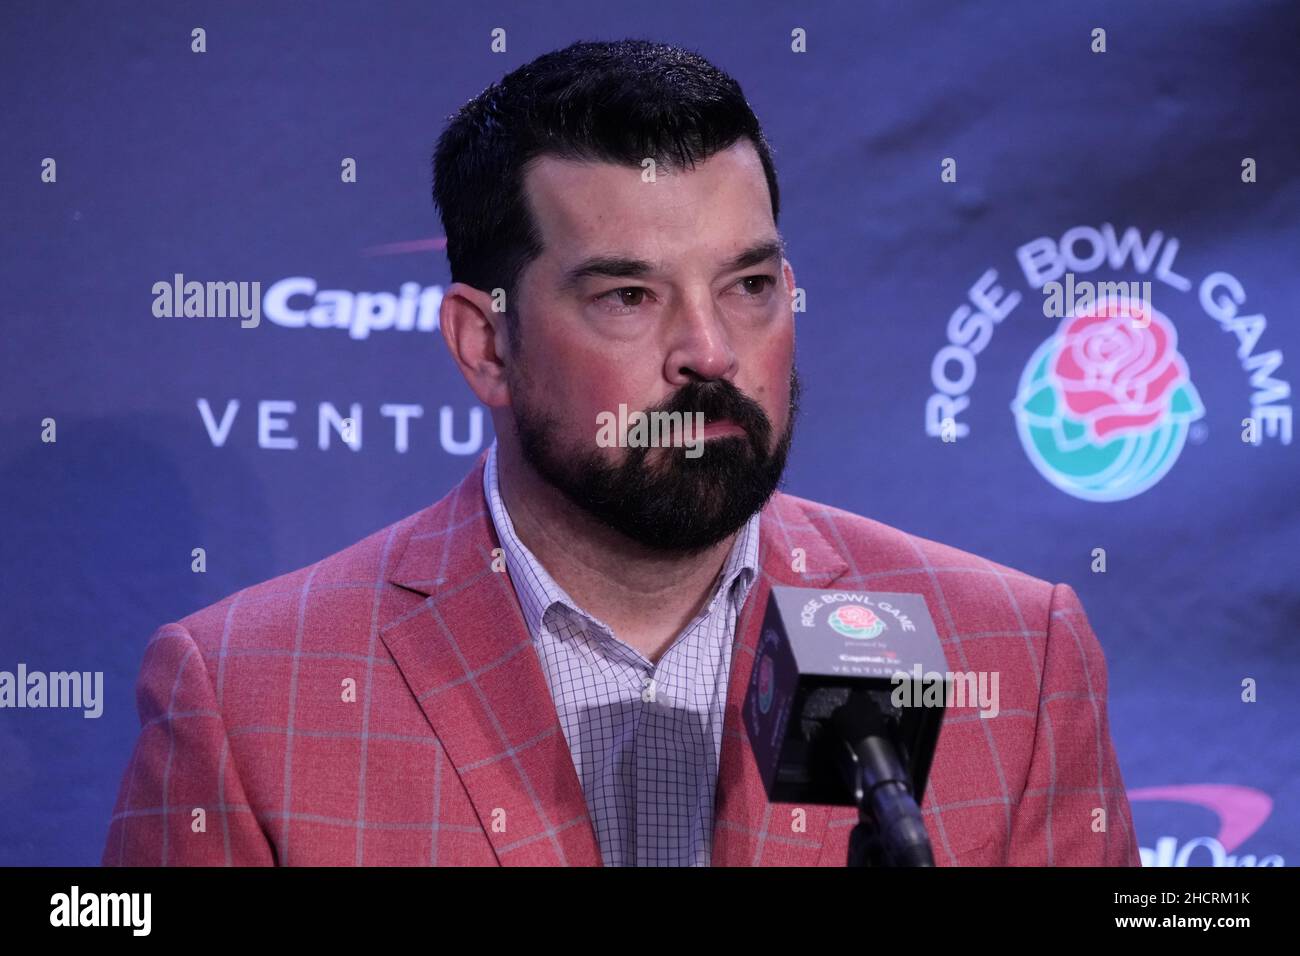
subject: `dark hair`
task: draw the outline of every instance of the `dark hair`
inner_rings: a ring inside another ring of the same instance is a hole
[[[684,170],[747,137],[756,149],[767,179],[774,223],[779,216],[779,192],[769,144],[737,81],[696,53],[667,44],[627,39],[613,42],[579,42],[541,56],[494,83],[456,112],[437,142],[433,157],[433,197],[446,233],[451,279],[485,290],[504,288],[506,295],[507,330],[512,343],[518,343],[516,292],[524,267],[542,252],[541,235],[525,201],[523,178],[527,162],[546,154],[572,160],[611,162],[639,168],[646,157],[671,170]]]

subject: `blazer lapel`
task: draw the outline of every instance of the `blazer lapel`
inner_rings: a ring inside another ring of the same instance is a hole
[[[772,586],[827,587],[847,571],[846,563],[811,522],[795,498],[777,493],[764,508],[760,521],[760,574],[748,596],[738,621],[731,659],[713,834],[712,862],[714,866],[818,865],[833,807],[814,805],[798,806],[770,803],[758,772],[742,716],[744,700],[751,675],[759,633]],[[796,565],[797,548],[802,550],[802,561]]]
[[[379,632],[466,789],[502,865],[602,865],[584,795],[534,647],[507,573],[493,570],[493,550],[499,546],[482,491],[485,451],[459,485],[441,501],[413,516],[394,545],[393,569],[387,579],[411,595],[382,624]],[[715,810],[712,865],[816,865],[833,808],[768,803],[741,717],[763,616],[773,584],[825,588],[846,572],[848,567],[799,506],[799,499],[777,493],[760,517],[760,571],[738,618],[731,660]],[[795,571],[797,549],[802,549],[801,571]]]
[[[482,489],[485,451],[462,482],[444,499],[414,516],[388,581],[425,599],[409,602],[382,625],[380,634],[462,781],[502,865],[602,865],[584,795],[536,653],[507,573],[493,570],[493,550],[499,546]]]

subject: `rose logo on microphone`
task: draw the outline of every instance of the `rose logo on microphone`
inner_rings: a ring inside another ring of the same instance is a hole
[[[859,605],[847,605],[838,608],[828,616],[827,623],[838,633],[857,640],[867,640],[875,638],[885,631],[886,623],[869,608]]]

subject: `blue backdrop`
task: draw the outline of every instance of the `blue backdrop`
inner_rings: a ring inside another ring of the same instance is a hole
[[[1300,57],[1300,5],[1293,3],[696,3],[567,3],[142,4],[7,3],[0,15],[3,338],[0,348],[0,669],[104,672],[103,716],[68,710],[0,710],[0,864],[95,864],[138,726],[132,685],[151,632],[246,585],[303,566],[443,496],[491,438],[491,423],[453,367],[433,323],[448,270],[430,194],[430,151],[448,113],[518,64],[577,39],[654,38],[691,46],[737,77],[772,139],[783,191],[782,231],[807,304],[797,330],[805,400],[785,488],[1075,587],[1109,656],[1113,733],[1147,863],[1275,865],[1300,859],[1297,728],[1300,484],[1289,418],[1300,347]],[[1043,283],[1063,270],[1079,281],[1149,281],[1163,377],[1149,419],[1107,435],[1105,448],[1076,448],[1089,409],[1071,403],[1051,370],[1064,320],[1045,315]],[[185,280],[260,282],[261,320],[156,316],[154,286]],[[360,422],[351,446],[329,425],[334,413]],[[1258,422],[1259,441],[1243,442],[1243,418]],[[206,550],[206,572],[192,571],[192,549]],[[345,158],[356,160],[356,182],[341,179]],[[505,52],[492,52],[493,29],[505,30]]]

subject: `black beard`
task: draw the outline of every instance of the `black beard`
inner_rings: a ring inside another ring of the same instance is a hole
[[[784,433],[770,453],[772,426],[762,407],[725,379],[690,383],[664,404],[646,412],[704,413],[707,422],[728,418],[747,433],[704,440],[698,458],[686,457],[687,447],[632,447],[620,465],[609,465],[595,450],[595,422],[589,447],[555,450],[555,421],[517,401],[513,408],[515,427],[523,457],[541,477],[600,522],[653,551],[684,556],[698,554],[738,531],[770,499],[781,481],[792,440],[800,390],[797,371],[791,367],[789,412]],[[660,458],[653,467],[646,461],[652,451]],[[511,393],[517,398],[524,393],[511,382]]]

